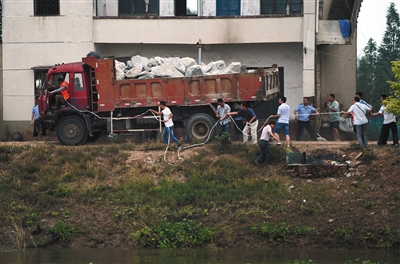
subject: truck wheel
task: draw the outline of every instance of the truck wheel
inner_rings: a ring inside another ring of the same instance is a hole
[[[190,117],[187,121],[185,130],[186,134],[186,135],[189,139],[190,140],[194,140],[198,141],[202,143],[207,141],[207,139],[211,140],[215,137],[216,133],[216,128],[214,127],[213,129],[213,127],[215,123],[212,117],[206,114],[200,113],[201,114],[196,114]]]
[[[85,143],[88,135],[85,122],[80,118],[76,116],[67,116],[62,119],[57,126],[57,137],[60,142],[64,145],[81,145]]]

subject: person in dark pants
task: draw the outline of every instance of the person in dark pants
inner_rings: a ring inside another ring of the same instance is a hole
[[[396,116],[395,116],[387,111],[387,107],[384,104],[384,100],[385,100],[387,96],[386,94],[382,94],[380,99],[382,103],[382,105],[379,111],[379,112],[370,114],[373,116],[377,116],[381,115],[384,117],[384,121],[381,130],[378,143],[379,146],[386,145],[387,145],[387,140],[389,136],[390,130],[392,131],[393,140],[393,144],[394,146],[398,146],[398,134]]]
[[[261,164],[261,161],[265,158],[264,164],[266,167],[268,163],[271,158],[272,154],[269,144],[270,139],[272,138],[276,140],[277,140],[273,132],[274,127],[275,129],[276,122],[274,121],[269,121],[269,124],[263,128],[260,139],[259,144],[259,148],[260,146],[261,153],[255,161],[256,164]]]
[[[335,100],[335,95],[333,94],[329,94],[328,99],[329,103],[325,103],[325,107],[328,108],[330,120],[330,129],[332,133],[333,139],[335,141],[340,141],[339,133],[340,113],[340,107],[339,103]]]
[[[316,133],[312,130],[311,124],[309,120],[309,116],[313,113],[319,114],[318,113],[318,111],[314,107],[309,104],[309,100],[308,96],[303,98],[303,103],[299,104],[294,111],[295,117],[298,126],[296,140],[300,142],[302,134],[304,127],[307,130],[312,140],[317,141]]]
[[[36,97],[36,104],[32,109],[31,122],[31,126],[34,126],[33,133],[34,140],[37,140],[38,134],[40,132],[43,137],[46,136],[46,130],[44,129],[42,129],[41,123],[42,123],[41,121],[38,104],[38,97]]]
[[[219,125],[220,127],[219,132],[219,136],[221,136],[223,132],[229,133],[229,131],[230,117],[225,113],[231,112],[231,109],[229,105],[224,103],[223,99],[219,98],[217,102],[218,104],[216,113],[216,117],[219,118]]]

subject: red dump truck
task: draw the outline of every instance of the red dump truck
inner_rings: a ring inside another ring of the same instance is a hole
[[[42,89],[39,98],[39,106],[42,122],[42,127],[56,132],[58,140],[65,145],[79,145],[95,141],[105,132],[112,135],[130,133],[137,131],[160,131],[162,122],[149,113],[143,114],[150,108],[156,109],[160,101],[165,100],[173,113],[173,120],[176,127],[184,128],[186,139],[204,142],[211,132],[213,137],[217,131],[212,128],[216,121],[215,114],[215,108],[218,98],[223,98],[225,102],[234,107],[236,103],[247,102],[251,105],[255,103],[264,103],[278,93],[280,89],[278,69],[276,65],[270,68],[258,68],[249,73],[226,74],[190,77],[116,80],[115,60],[111,58],[99,59],[95,57],[86,57],[80,62],[56,65],[48,70],[46,80],[42,80]],[[70,100],[61,109],[55,109],[52,95],[48,93],[54,88],[54,83],[60,78],[69,83]]]

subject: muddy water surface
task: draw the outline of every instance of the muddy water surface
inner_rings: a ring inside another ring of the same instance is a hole
[[[342,264],[350,260],[354,263],[362,263],[361,260],[370,260],[377,263],[384,264],[393,264],[400,263],[400,252],[391,252],[383,250],[379,251],[331,250],[295,250],[273,249],[247,249],[213,250],[198,249],[196,250],[144,250],[104,249],[82,250],[75,249],[53,250],[39,249],[35,250],[8,252],[0,252],[0,264],[29,264],[33,263],[50,264],[112,264],[126,263],[139,264],[215,264],[259,264],[266,263],[271,264],[292,263],[296,260],[303,261],[313,260],[313,263],[320,264]],[[353,261],[360,258],[359,262]]]

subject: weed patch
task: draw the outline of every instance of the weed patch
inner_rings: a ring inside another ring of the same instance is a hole
[[[385,225],[381,230],[380,232],[383,237],[382,238],[380,241],[380,244],[386,248],[389,249],[394,247],[400,245],[400,230],[393,230],[387,225]]]
[[[354,237],[355,233],[355,232],[352,225],[351,224],[347,224],[347,225],[342,226],[335,229],[334,232],[336,235],[342,238],[347,242],[351,240]]]
[[[202,223],[197,223],[191,220],[185,218],[180,222],[172,222],[164,218],[159,225],[153,225],[149,227],[145,227],[131,234],[131,238],[136,240],[138,244],[144,247],[173,248],[185,248],[203,244],[212,238],[212,231],[202,225]]]
[[[64,221],[58,221],[56,225],[52,228],[51,227],[51,231],[54,235],[56,240],[59,240],[65,242],[72,241],[74,238],[75,229],[73,227],[69,227]]]
[[[311,227],[305,226],[297,226],[293,228],[289,226],[286,222],[282,222],[277,224],[271,224],[267,222],[263,222],[260,227],[254,226],[251,229],[252,233],[263,236],[268,238],[270,242],[283,240],[284,241],[289,241],[290,238],[299,235],[297,236],[311,235],[312,231]]]
[[[377,207],[378,205],[378,203],[374,201],[368,200],[369,201],[365,201],[363,204],[364,208],[369,209],[373,209]]]
[[[300,204],[300,210],[303,214],[308,215],[320,215],[325,213],[328,209],[327,204],[326,206],[327,201],[331,201],[332,195],[332,191],[324,187],[315,188],[309,185],[303,185],[300,189],[299,187],[297,191],[294,196],[297,197]]]

